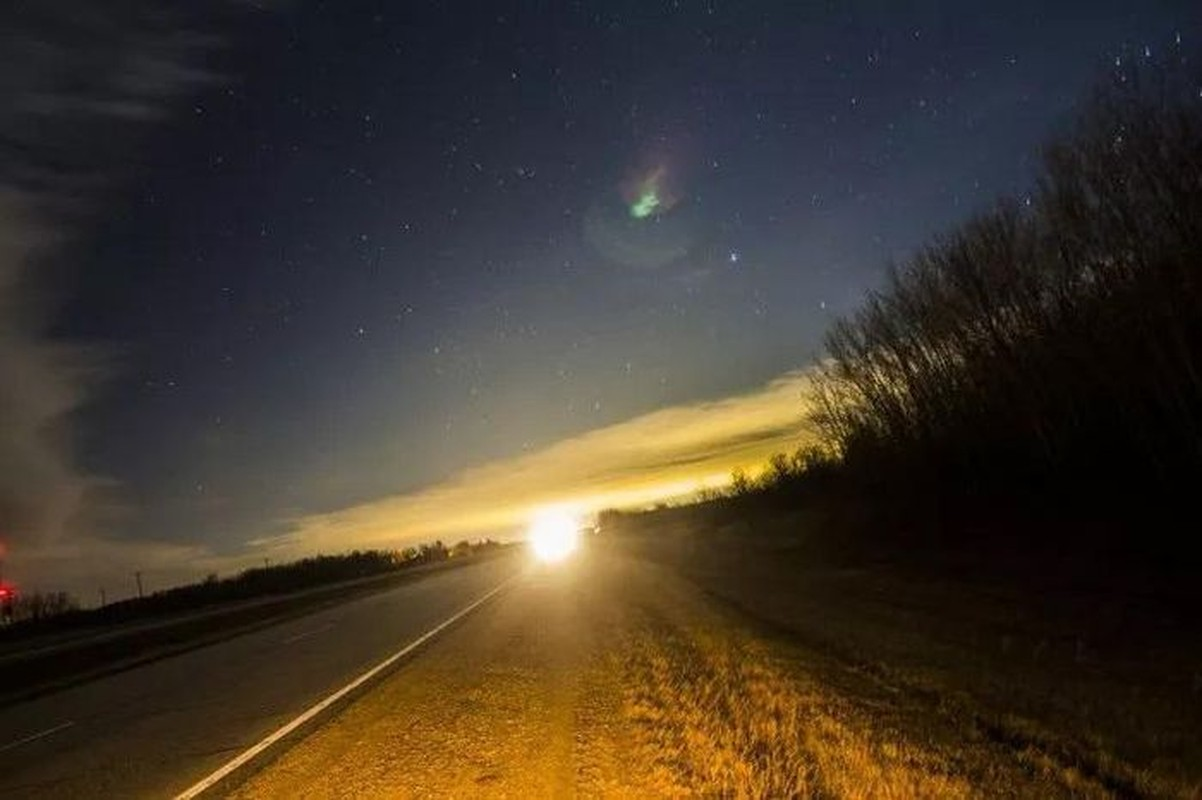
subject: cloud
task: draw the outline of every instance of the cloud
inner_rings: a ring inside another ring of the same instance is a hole
[[[106,539],[92,536],[64,537],[56,543],[45,543],[23,555],[19,565],[21,571],[19,583],[24,591],[51,590],[68,590],[88,606],[99,600],[99,590],[103,589],[108,602],[135,596],[137,591],[134,571],[142,573],[144,591],[150,593],[173,586],[198,581],[211,572],[226,572],[232,567],[229,559],[216,556],[205,545]]]
[[[202,56],[220,42],[202,31],[204,18],[229,2],[190,3],[143,0],[114,4],[75,0],[40,0],[36,3],[8,4],[0,11],[0,200],[0,472],[0,557],[6,572],[41,577],[37,564],[58,561],[57,554],[101,548],[100,533],[115,514],[128,512],[115,502],[112,483],[80,470],[72,453],[72,417],[111,368],[102,351],[92,344],[52,340],[47,333],[59,301],[50,265],[70,250],[80,223],[97,215],[105,189],[122,178],[149,123],[170,113],[172,102],[214,77],[203,69]]]
[[[667,408],[556,443],[540,451],[469,469],[442,483],[417,491],[385,498],[333,512],[300,517],[280,536],[253,541],[251,546],[283,554],[338,551],[353,547],[398,546],[415,542],[513,530],[524,524],[536,509],[548,505],[570,505],[586,513],[608,507],[644,505],[727,482],[732,468],[761,465],[772,453],[794,450],[811,439],[802,421],[811,381],[805,372],[792,372],[753,392],[719,400]]]
[[[54,538],[62,529],[86,488],[86,481],[77,476],[65,456],[66,446],[59,423],[76,406],[81,396],[80,368],[71,349],[41,341],[28,323],[21,290],[23,272],[47,237],[30,215],[20,194],[0,187],[0,356],[4,377],[0,387],[0,525],[9,538]]]

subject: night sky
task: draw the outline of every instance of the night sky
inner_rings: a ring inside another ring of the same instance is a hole
[[[6,359],[66,346],[94,377],[73,383],[62,414],[16,416],[59,432],[49,457],[81,493],[63,521],[14,500],[24,466],[15,449],[4,454],[11,569],[20,567],[20,549],[53,551],[58,568],[84,552],[64,546],[76,537],[254,555],[247,543],[287,532],[297,519],[440,485],[465,469],[505,461],[652,412],[759,390],[819,356],[822,332],[914,247],[1003,195],[1028,193],[1040,143],[1065,125],[1093,82],[1133,62],[1196,49],[1202,35],[1202,7],[1195,2],[820,3],[616,2],[592,3],[367,3],[227,4],[147,21],[146,3],[128,3],[127,21],[31,21],[33,4],[6,13],[17,41],[48,46],[75,36],[128,43],[72,65],[137,96],[138,113],[95,102],[65,79],[30,92],[7,79],[14,96],[60,98],[64,113],[17,102],[0,125],[8,203],[43,221],[54,246],[18,249],[3,299],[9,314]],[[20,180],[25,159],[69,160],[95,134],[126,143],[88,158],[105,161],[102,188],[31,188]],[[37,201],[38,192],[84,197],[82,211]],[[11,406],[45,401],[33,390],[12,389]],[[19,237],[26,223],[9,213],[5,235]],[[75,130],[44,145],[56,125]]]

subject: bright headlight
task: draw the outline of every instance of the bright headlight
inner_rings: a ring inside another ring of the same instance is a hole
[[[557,510],[542,512],[536,516],[529,529],[528,540],[533,553],[541,561],[550,563],[562,561],[579,547],[579,521],[567,512]]]

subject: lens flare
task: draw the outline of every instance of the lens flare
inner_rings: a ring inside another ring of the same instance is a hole
[[[572,554],[579,546],[579,520],[571,514],[561,510],[550,510],[539,513],[532,522],[528,535],[528,541],[534,555],[540,562],[551,563],[562,561]]]
[[[644,191],[637,201],[631,206],[630,211],[631,216],[637,219],[642,219],[654,214],[656,210],[660,207],[661,203],[656,189],[651,188]]]
[[[633,176],[625,182],[621,189],[630,218],[637,220],[643,220],[661,215],[671,210],[678,200],[670,185],[667,168],[661,165],[655,167],[649,171]]]

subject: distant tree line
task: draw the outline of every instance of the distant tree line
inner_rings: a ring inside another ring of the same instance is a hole
[[[474,541],[462,540],[449,549],[441,541],[395,550],[358,550],[339,555],[321,555],[279,564],[250,568],[223,579],[212,573],[199,582],[167,589],[146,596],[126,599],[88,610],[81,610],[77,599],[65,592],[18,594],[13,603],[13,625],[0,629],[0,640],[51,628],[115,624],[137,619],[201,609],[215,605],[304,590],[334,583],[390,573],[468,556],[498,552],[507,546],[490,539]]]
[[[213,604],[302,590],[326,584],[383,574],[405,567],[445,560],[448,552],[440,541],[417,548],[408,548],[404,551],[386,550],[356,550],[342,555],[320,555],[282,564],[251,568],[223,579],[212,573],[202,581],[157,592],[145,598],[133,598],[98,609],[99,613],[119,615],[128,608],[159,612],[185,611]]]
[[[30,593],[18,593],[4,603],[2,623],[16,623],[24,621],[38,621],[79,610],[79,604],[75,597],[66,592],[56,591],[44,592],[36,590]]]
[[[801,495],[827,491],[838,476],[841,468],[838,454],[832,447],[812,444],[798,449],[791,453],[775,453],[759,470],[751,471],[744,467],[734,468],[726,486],[701,489],[695,500],[703,504],[736,500],[754,500],[759,503],[776,499],[787,505]]]

